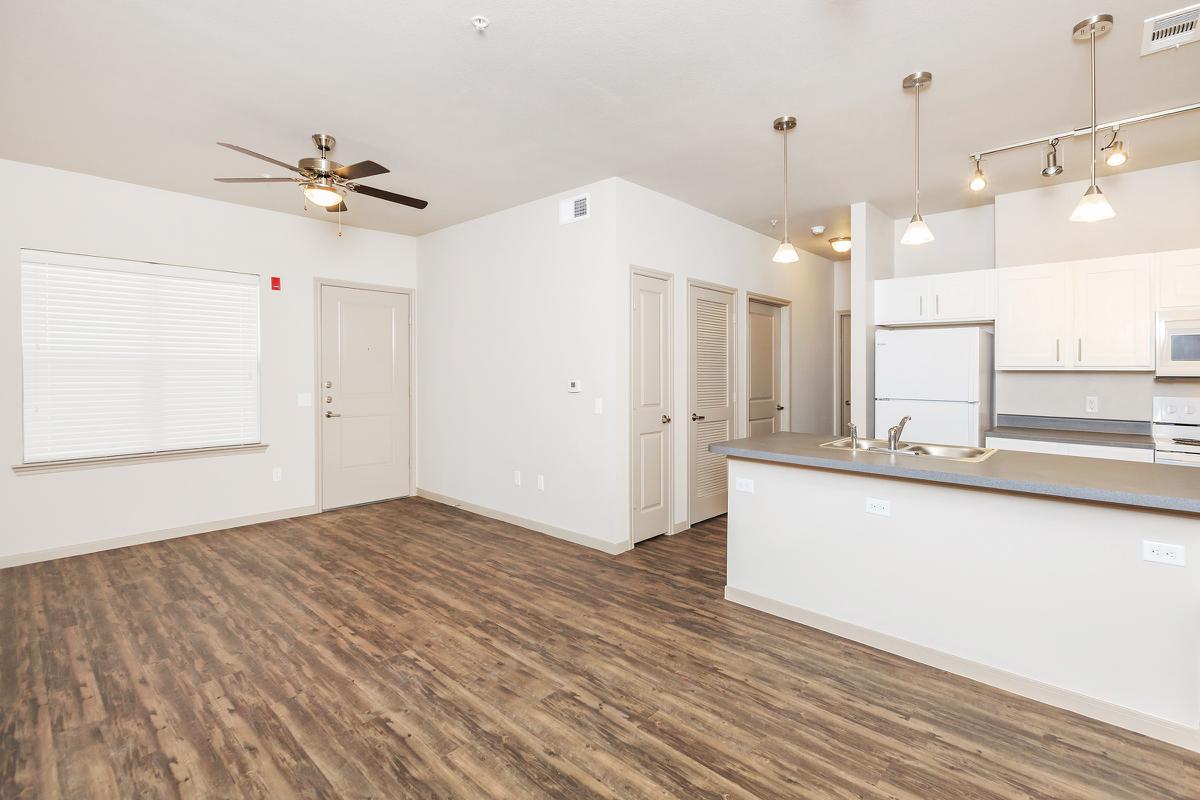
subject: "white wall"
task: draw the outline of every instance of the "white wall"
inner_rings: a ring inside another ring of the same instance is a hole
[[[1100,178],[1099,183],[1117,213],[1115,218],[1097,223],[1071,223],[1068,218],[1087,185],[1087,181],[1056,184],[1042,188],[996,196],[996,265],[1001,267],[1200,247],[1200,160],[1138,171],[1123,172]]]
[[[563,226],[558,225],[558,200],[577,192],[546,198],[419,237],[418,252],[422,282],[419,327],[419,488],[573,532],[605,543],[628,539],[627,460],[624,447],[623,357],[619,337],[626,321],[625,277],[614,265],[616,183],[610,179],[581,189],[591,194],[591,218]],[[566,392],[569,379],[582,381],[580,394]],[[545,492],[537,491],[536,474],[545,475]],[[522,486],[514,485],[514,469],[522,471]],[[594,414],[594,401],[603,402],[603,414]]]
[[[894,222],[877,208],[864,201],[851,206],[852,251],[851,264],[851,418],[862,436],[871,436],[874,429],[874,352],[875,348],[874,303],[874,281],[893,277],[894,251]]]
[[[416,284],[415,241],[410,237],[349,228],[339,240],[333,224],[10,161],[0,161],[0,182],[21,187],[20,197],[11,192],[0,195],[0,254],[6,265],[0,273],[0,314],[5,332],[0,338],[0,372],[10,378],[0,396],[0,460],[0,500],[6,513],[0,541],[0,564],[25,554],[114,538],[311,507],[316,503],[313,409],[297,407],[297,393],[315,391],[313,278],[319,276],[411,287]],[[14,377],[20,373],[19,249],[33,248],[262,274],[262,436],[271,446],[264,452],[17,476],[7,465],[19,463],[20,395]],[[281,276],[283,291],[271,293],[266,275]],[[283,468],[283,481],[271,482],[271,468]]]
[[[685,420],[692,410],[687,407],[687,281],[693,279],[736,288],[738,316],[738,397],[745,398],[748,381],[746,325],[747,293],[757,293],[790,301],[790,339],[788,343],[791,391],[787,401],[787,425],[791,431],[831,431],[833,424],[831,398],[834,345],[832,305],[834,262],[800,250],[800,262],[779,265],[771,261],[778,241],[630,182],[616,181],[618,218],[616,262],[627,297],[629,266],[649,268],[674,275],[675,306],[674,357],[675,366],[674,419]],[[675,432],[675,522],[687,520],[687,425],[679,425]],[[619,333],[623,363],[628,363],[628,301],[622,301]],[[744,402],[738,418],[738,435],[747,435]],[[627,368],[621,373],[622,403],[629,393]],[[623,420],[628,441],[628,415]],[[627,494],[622,508],[630,507]]]
[[[686,283],[691,278],[738,287],[739,318],[744,318],[747,290],[792,300],[790,356],[792,426],[804,430],[830,427],[832,278],[830,261],[807,255],[794,265],[773,265],[774,240],[624,180],[611,179],[422,236],[418,242],[421,283],[419,414],[419,487],[427,491],[553,528],[600,547],[629,541],[629,278],[632,264],[675,275],[675,420],[686,419]],[[685,423],[676,427],[676,522],[687,519]],[[558,222],[558,201],[582,191],[591,193],[591,219],[562,226]],[[566,393],[569,379],[582,381],[582,393]],[[744,358],[739,360],[739,387],[746,383]],[[546,491],[536,489],[536,474],[545,475]],[[513,470],[523,471],[523,485],[514,486]],[[594,414],[595,400],[603,401],[603,414]],[[740,350],[744,351],[744,326],[739,326]]]
[[[899,243],[910,218],[894,220],[894,277],[902,277],[995,268],[995,208],[992,204],[923,216],[934,235],[934,241],[918,246],[904,246]]]
[[[833,305],[834,311],[842,311],[849,310],[851,306],[851,260],[835,262],[833,267],[834,273]]]

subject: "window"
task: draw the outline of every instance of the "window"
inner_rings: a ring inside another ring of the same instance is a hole
[[[259,278],[254,275],[22,249],[23,461],[33,463],[188,450],[259,443]]]

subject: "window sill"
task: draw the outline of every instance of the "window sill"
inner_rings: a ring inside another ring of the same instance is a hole
[[[263,443],[251,444],[132,454],[102,457],[70,459],[13,465],[12,470],[18,474],[31,474],[103,467],[131,464],[260,452],[265,451],[270,445]]]

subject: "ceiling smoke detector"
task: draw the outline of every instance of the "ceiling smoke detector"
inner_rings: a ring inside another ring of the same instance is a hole
[[[813,225],[810,229],[813,236],[819,236],[823,234],[826,230],[826,226],[822,225]]]
[[[484,33],[491,23],[488,18],[478,14],[471,19],[471,23],[479,33]]]
[[[1141,45],[1141,55],[1145,56],[1168,49],[1174,48],[1200,40],[1200,3],[1153,17],[1144,20]]]

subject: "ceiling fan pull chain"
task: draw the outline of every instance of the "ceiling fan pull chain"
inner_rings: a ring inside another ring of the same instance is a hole
[[[338,237],[341,238],[343,234],[342,233],[342,211],[340,206],[338,212]]]

